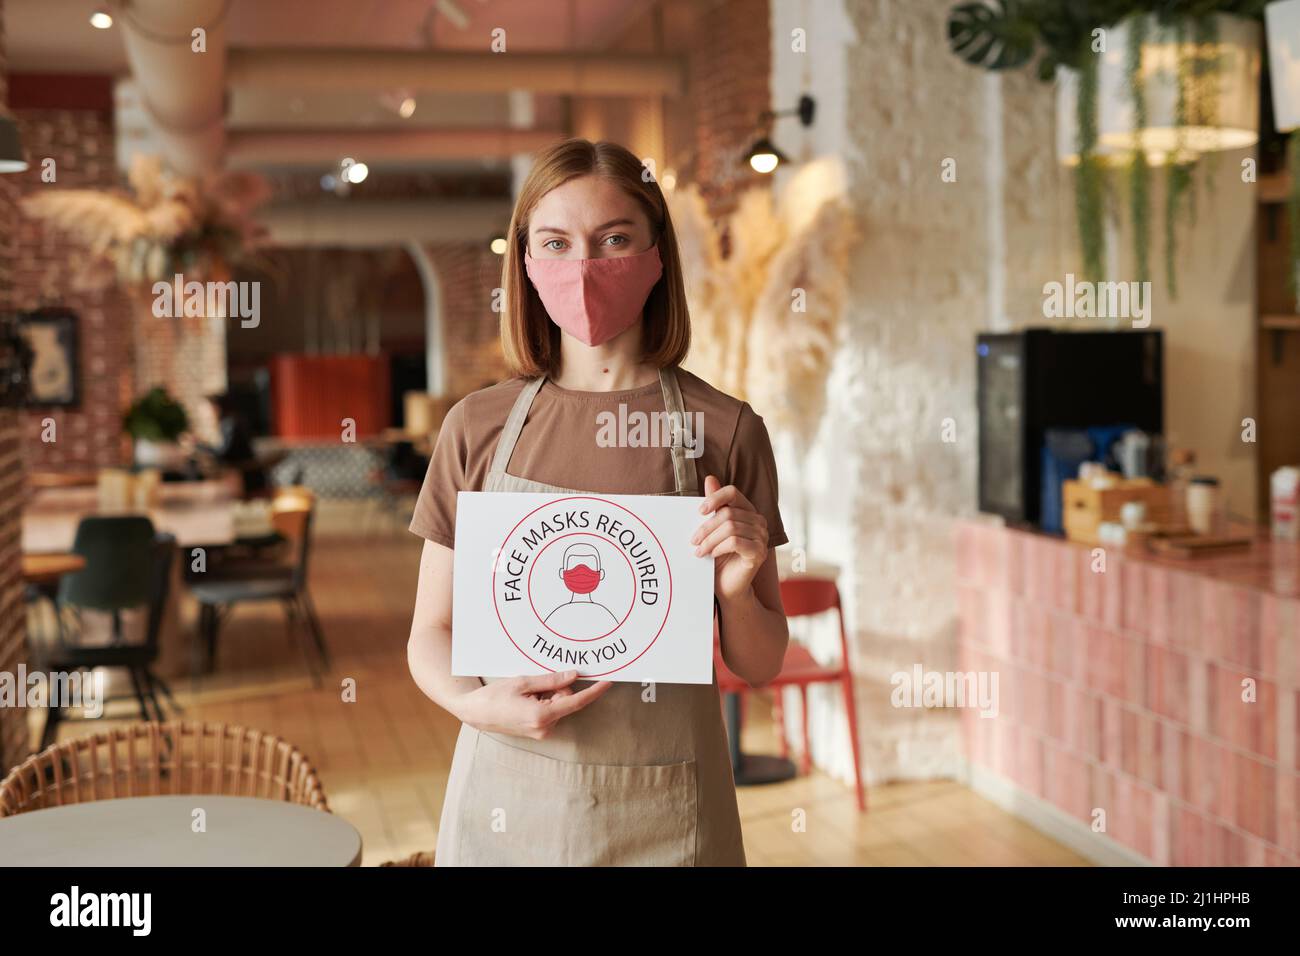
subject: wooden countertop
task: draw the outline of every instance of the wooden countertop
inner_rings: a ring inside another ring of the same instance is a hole
[[[1284,597],[1300,597],[1300,541],[1273,540],[1267,528],[1234,521],[1229,529],[1231,533],[1247,535],[1252,540],[1248,547],[1223,553],[1192,558],[1179,558],[1151,552],[1144,547],[1107,548],[1107,553],[1117,555],[1125,562],[1136,562],[1175,570]],[[968,519],[969,524],[985,530],[1001,528],[1010,533],[1045,542],[1052,542],[1087,553],[1098,546],[1043,532],[1031,527],[1005,526],[996,518],[981,516],[977,519]]]

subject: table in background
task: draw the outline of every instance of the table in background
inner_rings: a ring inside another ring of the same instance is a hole
[[[22,554],[22,572],[25,583],[43,590],[56,586],[62,576],[82,570],[86,563],[85,557],[71,552]]]
[[[180,548],[229,545],[235,541],[233,518],[236,499],[229,482],[220,480],[164,483],[159,485],[157,506],[141,511],[127,510],[100,511],[97,488],[71,487],[43,489],[35,492],[22,513],[22,549],[25,555],[64,553],[72,550],[78,525],[83,517],[99,514],[142,514],[150,518],[157,531],[173,534]]]
[[[362,851],[361,834],[341,816],[301,805],[261,798],[195,794],[119,798],[38,810],[0,818],[0,859],[8,865],[84,867],[89,866],[360,866]],[[206,832],[192,832],[193,812],[198,807],[206,812]]]
[[[34,490],[51,488],[92,487],[97,485],[98,479],[98,470],[75,470],[73,471],[35,471],[26,473],[26,480],[28,487]]]

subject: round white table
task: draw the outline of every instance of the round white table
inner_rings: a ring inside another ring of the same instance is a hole
[[[0,866],[329,866],[360,866],[363,845],[358,831],[340,816],[296,804],[260,798],[196,794],[119,798],[32,811],[0,819]],[[193,832],[194,810],[204,809],[206,832]]]

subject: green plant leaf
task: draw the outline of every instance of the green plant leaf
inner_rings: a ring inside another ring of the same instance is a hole
[[[1149,281],[1150,201],[1149,189],[1150,171],[1143,145],[1140,141],[1132,156],[1129,184],[1129,204],[1134,246],[1135,269],[1139,281]],[[1141,77],[1141,53],[1147,38],[1147,20],[1143,17],[1137,17],[1130,21],[1125,66],[1127,83],[1134,110],[1134,128],[1140,130],[1148,124],[1148,113],[1145,87]]]
[[[951,10],[947,26],[949,41],[954,53],[968,63],[990,70],[1016,69],[1027,64],[1035,52],[1037,29],[1032,19],[1025,16],[1025,8],[1021,0],[990,0],[983,2],[976,1],[959,4]]]
[[[1076,216],[1085,275],[1091,281],[1100,281],[1103,277],[1105,254],[1104,208],[1105,200],[1104,168],[1095,151],[1098,137],[1098,121],[1097,106],[1098,84],[1097,56],[1089,55],[1082,59],[1077,95],[1076,109],[1078,125],[1076,146],[1079,158],[1075,173]]]
[[[160,442],[172,442],[179,438],[189,427],[188,415],[183,407],[161,387],[156,386],[132,403],[123,417],[123,430],[134,438]]]

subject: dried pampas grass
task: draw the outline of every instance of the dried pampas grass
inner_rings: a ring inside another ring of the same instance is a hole
[[[37,194],[20,199],[20,206],[27,215],[43,220],[55,228],[65,232],[97,254],[105,254],[114,245],[129,241],[147,229],[146,214],[130,200],[116,195],[92,190],[57,190]]]
[[[184,262],[189,270],[224,275],[230,255],[241,252],[263,235],[251,216],[253,208],[269,197],[270,189],[263,177],[247,172],[221,173],[199,180],[168,176],[157,156],[136,155],[127,177],[132,193],[128,197],[107,191],[51,189],[20,200],[22,211],[70,235],[94,254],[116,264],[120,281],[130,285],[168,277]]]
[[[839,343],[840,328],[848,292],[848,256],[855,237],[851,212],[843,198],[843,172],[831,162],[808,163],[786,186],[778,205],[767,188],[745,192],[725,225],[730,242],[729,256],[721,258],[719,235],[695,186],[669,194],[670,209],[682,251],[692,323],[692,347],[684,366],[726,393],[748,401],[776,430],[792,436],[800,448],[807,449],[820,424],[826,405],[826,383]]]
[[[748,400],[775,428],[792,436],[802,451],[810,447],[825,410],[827,380],[839,342],[840,327],[848,290],[848,257],[853,233],[849,209],[841,200],[825,200],[803,227],[792,235],[770,261],[765,286],[756,299],[749,335],[751,346],[746,380]]]

